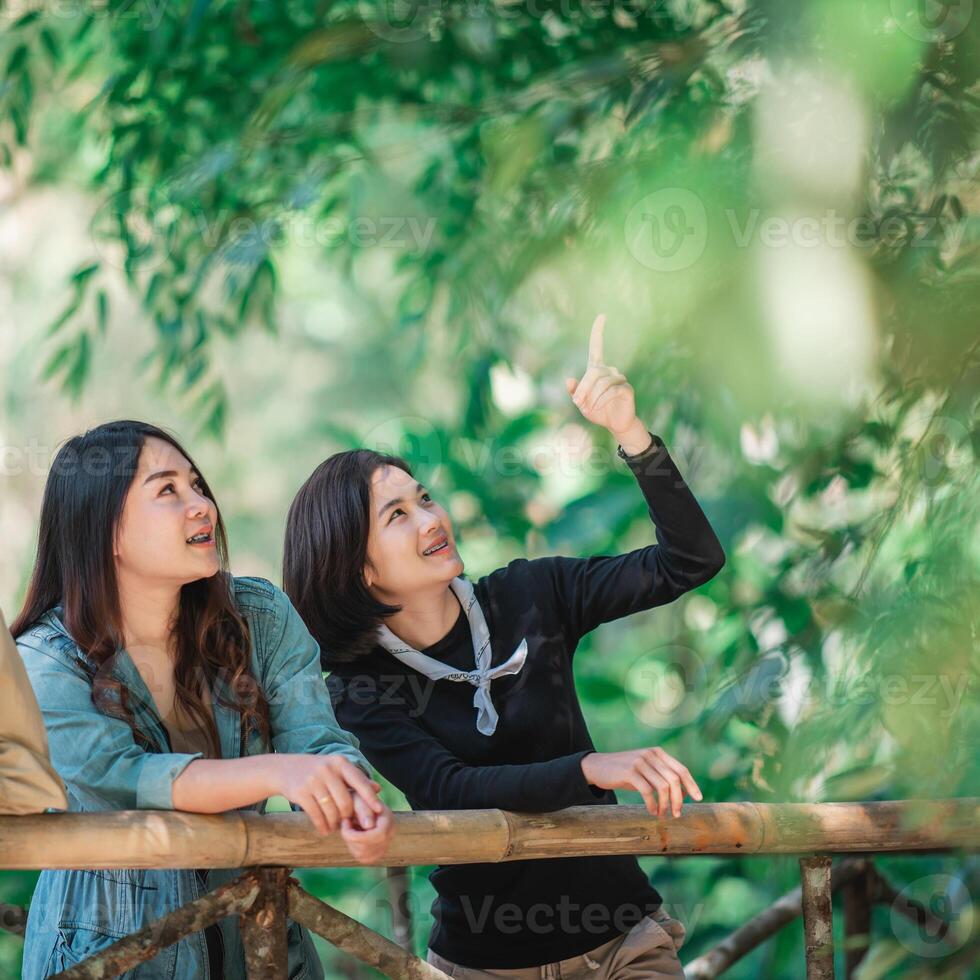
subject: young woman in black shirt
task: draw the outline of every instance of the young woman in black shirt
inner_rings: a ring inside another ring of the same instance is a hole
[[[405,461],[366,450],[338,453],[321,464],[298,493],[289,511],[285,544],[284,589],[320,644],[337,719],[360,739],[360,748],[375,767],[404,792],[413,809],[498,808],[543,813],[574,805],[615,804],[614,788],[638,790],[653,816],[680,815],[684,793],[700,801],[701,793],[687,768],[659,746],[605,754],[594,749],[576,694],[571,661],[579,639],[602,623],[669,602],[712,578],[726,562],[721,544],[659,437],[650,434],[636,416],[633,391],[623,375],[603,362],[603,318],[593,325],[587,373],[566,385],[582,416],[612,433],[639,485],[655,527],[657,543],[616,557],[518,559],[471,584],[465,579],[448,514],[415,479]],[[676,952],[686,935],[632,857],[600,856],[437,867],[429,960],[454,978],[585,976],[607,979],[684,977]]]

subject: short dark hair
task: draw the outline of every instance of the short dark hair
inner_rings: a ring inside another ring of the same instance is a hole
[[[401,608],[380,602],[370,592],[364,578],[370,522],[371,480],[379,468],[392,465],[413,476],[410,466],[402,458],[361,448],[334,454],[321,463],[298,491],[290,507],[286,525],[283,562],[283,588],[318,643],[324,669],[359,658],[375,647],[377,626]]]

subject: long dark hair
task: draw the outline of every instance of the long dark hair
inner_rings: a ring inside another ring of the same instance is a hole
[[[94,705],[103,713],[126,720],[140,743],[147,741],[135,727],[127,689],[109,673],[124,640],[113,549],[114,538],[146,439],[153,437],[170,444],[201,472],[173,435],[145,422],[123,420],[103,424],[67,441],[55,457],[44,489],[37,556],[23,606],[10,628],[15,637],[23,633],[51,608],[61,604],[65,627],[89,662],[79,658],[79,665],[92,681]],[[176,653],[174,675],[177,703],[206,732],[216,756],[221,754],[217,728],[204,700],[204,684],[212,688],[217,676],[226,679],[237,702],[228,702],[217,692],[218,702],[241,713],[244,733],[255,730],[269,740],[268,704],[250,670],[250,639],[248,627],[235,604],[228,562],[226,530],[210,487],[201,474],[202,491],[216,506],[214,537],[220,563],[218,574],[182,586],[173,639]]]
[[[283,588],[319,645],[322,665],[327,669],[338,663],[349,662],[369,651],[375,644],[375,631],[384,618],[398,612],[400,607],[382,603],[371,594],[364,579],[370,521],[371,480],[377,469],[387,465],[395,466],[412,476],[408,463],[399,457],[362,449],[336,453],[320,464],[300,489],[290,507],[286,525],[283,565]]]

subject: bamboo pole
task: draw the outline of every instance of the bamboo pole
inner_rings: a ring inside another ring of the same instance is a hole
[[[980,798],[934,801],[898,801],[838,804],[688,804],[679,818],[657,819],[640,806],[583,806],[547,814],[521,814],[495,810],[427,811],[395,814],[396,832],[388,852],[374,864],[381,866],[478,863],[545,858],[619,854],[650,855],[841,853],[858,852],[980,850]],[[319,836],[304,814],[235,812],[216,816],[167,811],[113,811],[0,817],[0,868],[233,868],[249,866],[339,867],[356,865],[339,835]]]
[[[445,973],[384,937],[310,895],[294,882],[290,882],[288,893],[289,914],[292,919],[328,940],[333,945],[379,971],[393,980],[450,980]]]
[[[0,816],[0,869],[74,868],[237,868],[246,866],[247,830],[241,813],[210,815],[145,810],[78,813],[55,813],[26,816]]]
[[[802,913],[802,887],[797,887],[782,896],[769,906],[749,920],[707,952],[685,965],[684,969],[687,980],[714,980],[738,961],[789,923],[800,917]],[[863,858],[855,859],[847,858],[834,867],[831,874],[831,890],[836,891],[847,886],[864,872],[866,864]]]
[[[834,960],[831,879],[831,857],[824,855],[799,858],[801,876],[806,966],[806,980],[834,980]]]

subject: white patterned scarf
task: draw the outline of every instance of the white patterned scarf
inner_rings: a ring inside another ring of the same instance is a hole
[[[378,642],[398,660],[433,680],[443,679],[470,683],[476,688],[472,702],[477,711],[476,727],[481,734],[492,735],[497,727],[498,715],[490,696],[490,682],[498,677],[519,673],[524,665],[527,654],[527,640],[523,639],[514,652],[505,662],[495,667],[490,667],[492,655],[489,631],[483,612],[476,598],[473,586],[468,580],[458,577],[452,580],[450,587],[460,602],[469,624],[472,639],[476,668],[471,671],[463,671],[421,653],[401,640],[384,624],[378,628]]]

